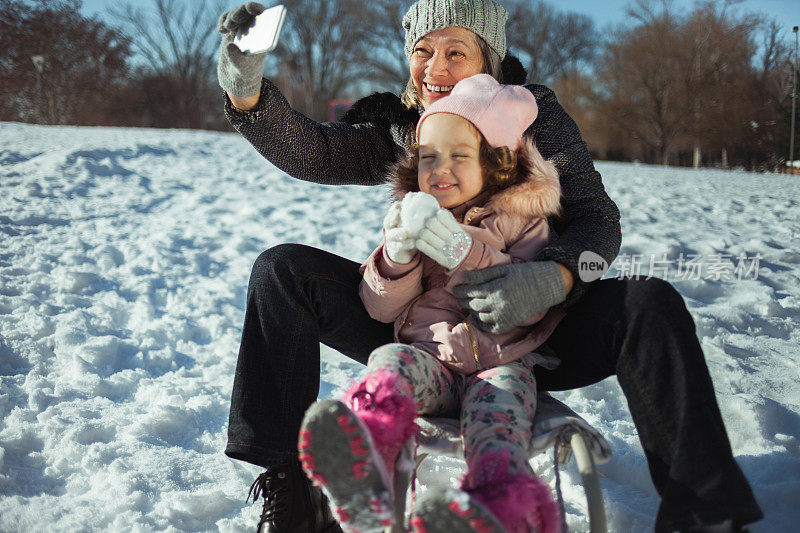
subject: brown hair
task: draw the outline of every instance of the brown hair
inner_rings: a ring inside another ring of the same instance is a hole
[[[499,83],[503,83],[501,63],[501,59],[497,53],[492,50],[483,38],[473,32],[476,41],[482,56],[482,68],[481,73],[485,73],[490,75],[496,79]],[[400,96],[402,102],[406,108],[413,109],[419,107],[420,103],[419,97],[413,83],[413,78],[410,77],[405,88]]]
[[[495,148],[490,146],[481,133],[476,129],[480,137],[479,156],[479,163],[482,174],[483,186],[481,192],[488,192],[491,196],[507,188],[524,182],[532,170],[532,163],[526,150],[521,148],[515,153],[508,147],[504,146]],[[401,199],[406,192],[415,192],[420,190],[418,180],[419,158],[419,144],[415,143],[410,147],[406,159],[399,164],[395,173],[394,193],[395,199]]]

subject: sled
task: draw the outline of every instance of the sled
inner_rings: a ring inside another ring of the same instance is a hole
[[[554,448],[554,456],[558,463],[565,465],[574,454],[585,492],[591,533],[607,533],[607,528],[604,504],[596,464],[606,463],[611,458],[611,449],[606,439],[593,427],[566,405],[545,392],[538,392],[537,405],[529,451],[529,458]],[[417,435],[416,464],[417,468],[428,456],[444,455],[463,458],[463,445],[460,435],[459,420],[447,418],[417,417],[416,422],[420,428]],[[395,525],[387,529],[386,533],[405,533],[407,492],[415,470],[397,471],[395,482]],[[563,510],[558,470],[556,463],[556,482],[559,507]]]

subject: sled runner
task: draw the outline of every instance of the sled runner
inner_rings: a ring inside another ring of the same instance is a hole
[[[611,451],[609,444],[600,433],[566,405],[545,392],[539,392],[537,396],[537,406],[532,437],[529,449],[529,458],[554,448],[554,455],[558,501],[564,519],[558,464],[566,464],[574,454],[586,496],[591,533],[603,533],[607,531],[605,511],[596,465],[604,463],[610,459]],[[415,420],[420,428],[417,436],[416,467],[428,456],[444,455],[463,458],[463,447],[458,420],[447,418],[419,417]],[[405,531],[406,493],[414,473],[413,467],[398,472],[395,479],[395,525],[386,533],[401,533]],[[408,456],[413,455],[413,450],[407,450]]]

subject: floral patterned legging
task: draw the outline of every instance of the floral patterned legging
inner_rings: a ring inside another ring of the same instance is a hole
[[[410,381],[419,414],[434,416],[455,416],[460,413],[461,430],[468,469],[465,485],[479,486],[491,482],[499,475],[532,474],[528,461],[527,449],[531,438],[532,422],[536,406],[536,385],[534,377],[532,356],[527,356],[508,364],[485,369],[469,375],[460,374],[450,370],[431,355],[409,345],[394,343],[382,346],[373,351],[369,358],[366,378],[376,372],[387,371],[398,374]],[[498,472],[497,457],[502,457],[502,472]]]

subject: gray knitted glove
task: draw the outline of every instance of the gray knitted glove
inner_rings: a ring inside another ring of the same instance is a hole
[[[231,95],[242,97],[253,96],[259,92],[263,75],[263,64],[266,53],[247,55],[243,54],[233,42],[238,30],[249,26],[256,16],[265,10],[264,5],[254,2],[247,3],[227,12],[222,14],[218,20],[217,29],[222,36],[217,72],[220,86]]]
[[[454,288],[454,294],[463,308],[470,310],[480,328],[491,333],[503,333],[523,323],[531,317],[565,300],[566,290],[562,274],[556,263],[552,261],[537,261],[502,265],[485,269],[465,272],[466,283]]]

